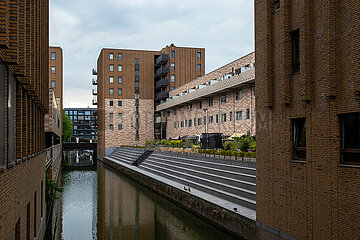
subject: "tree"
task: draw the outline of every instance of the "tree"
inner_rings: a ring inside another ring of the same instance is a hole
[[[70,119],[67,114],[66,114],[64,110],[63,111],[63,142],[68,142],[71,137],[73,133],[71,120]]]

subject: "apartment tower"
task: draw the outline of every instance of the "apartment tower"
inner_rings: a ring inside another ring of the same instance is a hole
[[[44,115],[48,112],[49,102],[49,78],[48,74],[49,56],[49,44],[48,40],[49,32],[49,0],[37,1],[28,0],[16,1],[3,1],[0,5],[0,109],[0,215],[0,239],[42,239],[45,225],[45,154]]]
[[[192,80],[205,74],[205,50],[201,48],[194,48],[176,47],[172,44],[159,51],[129,50],[121,49],[102,49],[97,64],[97,72],[93,71],[97,76],[97,92],[98,118],[98,152],[100,156],[105,156],[106,150],[123,145],[144,145],[146,140],[150,140],[154,138],[160,138],[161,132],[166,130],[166,123],[156,124],[154,119],[161,113],[154,112],[155,106],[165,101],[169,96],[169,91],[174,89]]]
[[[360,235],[360,68],[360,17],[360,2],[347,0],[338,1],[332,0],[296,1],[259,0],[255,2],[256,70],[257,170],[257,225],[286,239],[358,239]],[[263,231],[259,230],[258,239],[268,239]]]

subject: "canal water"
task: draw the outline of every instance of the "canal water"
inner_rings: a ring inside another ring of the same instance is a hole
[[[64,171],[63,176],[63,185],[64,191],[61,197],[62,210],[61,218],[62,222],[61,231],[61,239],[68,240],[88,240],[92,239],[107,240],[117,239],[122,240],[223,240],[238,239],[187,211],[183,208],[140,185],[98,161],[97,171]]]

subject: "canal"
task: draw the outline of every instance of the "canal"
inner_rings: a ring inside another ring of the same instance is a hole
[[[61,239],[68,240],[88,240],[92,239],[107,240],[115,239],[126,240],[223,240],[238,239],[238,238],[209,223],[187,211],[183,208],[140,185],[98,161],[97,171],[93,170],[79,171],[63,171],[63,186],[64,190],[60,197],[61,207]]]

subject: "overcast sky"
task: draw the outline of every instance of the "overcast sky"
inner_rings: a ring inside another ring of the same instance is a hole
[[[50,0],[50,45],[59,46],[63,49],[64,57],[64,107],[92,107],[91,82],[91,69],[96,67],[96,61],[101,49],[105,47],[110,48],[141,49],[148,50],[160,50],[167,45],[173,43],[177,46],[196,47],[204,47],[206,58],[206,73],[234,60],[254,50],[254,44],[253,1],[245,0]]]

